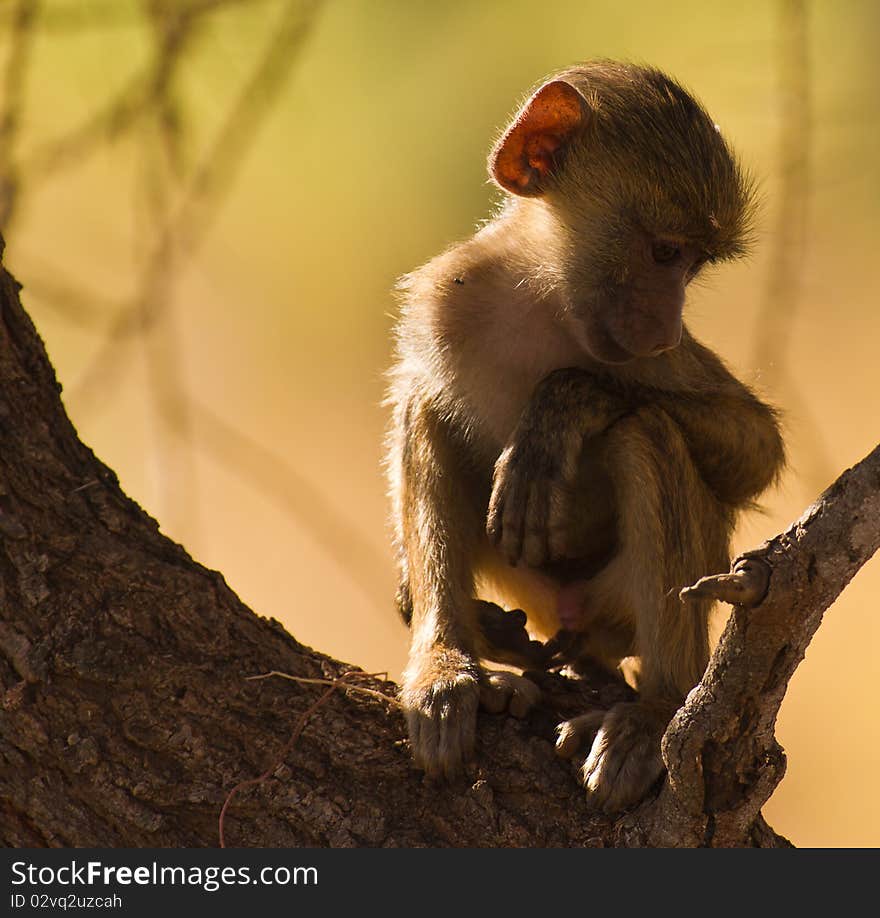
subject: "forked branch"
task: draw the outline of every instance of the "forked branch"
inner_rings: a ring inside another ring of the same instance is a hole
[[[880,445],[858,464],[841,475],[789,529],[735,561],[730,574],[706,578],[681,593],[684,601],[694,592],[737,604],[703,678],[673,720],[664,738],[663,749],[669,775],[659,798],[642,812],[639,821],[649,844],[738,844],[758,825],[760,809],[784,775],[785,757],[774,736],[775,720],[790,679],[821,622],[823,614],[880,544]],[[688,841],[684,838],[691,830],[697,833]]]

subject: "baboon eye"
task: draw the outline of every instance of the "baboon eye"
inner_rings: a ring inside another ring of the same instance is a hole
[[[662,265],[670,264],[676,261],[679,257],[681,253],[680,247],[671,242],[660,240],[655,240],[652,245],[652,257],[655,263]]]

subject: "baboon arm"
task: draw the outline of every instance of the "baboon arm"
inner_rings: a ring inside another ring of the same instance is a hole
[[[523,559],[530,566],[537,567],[564,554],[569,503],[577,477],[585,440],[600,435],[627,412],[621,399],[607,393],[587,371],[576,368],[564,368],[551,373],[539,383],[522,414],[515,430],[496,462],[486,524],[487,535],[512,565]]]
[[[474,508],[457,472],[460,461],[442,418],[428,404],[414,399],[405,412],[402,435],[404,439],[401,464],[401,530],[409,577],[414,647],[426,648],[437,643],[469,651],[474,649],[477,616],[473,601],[472,559],[474,554],[474,536],[479,530]]]
[[[675,391],[646,388],[640,395],[648,401],[655,400],[680,427],[699,472],[716,497],[724,503],[739,506],[753,499],[777,478],[786,461],[777,412],[759,399],[749,387],[736,378],[714,352],[687,334],[682,343],[678,361],[683,380],[679,380]]]
[[[741,505],[756,497],[776,479],[784,464],[784,448],[775,411],[756,398],[746,387],[742,385],[740,394],[725,394],[714,397],[684,396],[661,396],[657,401],[682,430],[695,464],[705,482],[720,501],[735,506]]]

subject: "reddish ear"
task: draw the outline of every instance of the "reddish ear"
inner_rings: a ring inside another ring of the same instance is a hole
[[[544,192],[547,178],[557,164],[565,146],[585,122],[588,114],[588,106],[578,91],[567,82],[556,80],[543,85],[528,101],[490,154],[489,163],[491,175],[501,187],[515,194],[526,196],[539,196]]]

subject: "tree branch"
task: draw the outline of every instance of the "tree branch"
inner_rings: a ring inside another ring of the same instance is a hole
[[[556,723],[591,706],[608,707],[631,694],[623,683],[595,674],[576,680],[548,672],[534,675],[545,693],[542,705],[525,720],[481,714],[477,763],[466,780],[450,786],[431,784],[411,764],[398,706],[380,697],[397,692],[392,683],[361,677],[356,691],[282,679],[250,679],[271,670],[308,680],[335,680],[351,668],[298,644],[277,622],[259,618],[242,605],[220,575],[196,563],[120,490],[116,477],[80,442],[61,404],[57,382],[38,335],[20,305],[16,281],[0,272],[0,692],[0,843],[10,846],[216,846],[222,806],[227,845],[411,846],[784,845],[761,819],[760,809],[781,776],[784,760],[772,734],[776,714],[790,677],[825,610],[880,542],[880,451],[846,473],[794,527],[747,557],[753,569],[768,566],[770,587],[759,605],[738,607],[702,681],[673,721],[663,742],[670,775],[652,798],[616,823],[589,810],[572,768],[552,752]]]
[[[664,754],[670,775],[658,801],[648,837],[655,844],[671,843],[681,829],[696,830],[695,843],[724,845],[738,844],[785,773],[785,757],[774,736],[776,717],[789,683],[826,611],[880,544],[880,445],[856,466],[842,474],[788,530],[737,560],[733,565],[755,604],[737,604],[701,683],[693,690],[664,737]],[[727,600],[729,585],[721,578],[704,578],[702,592],[717,584],[716,595]]]

